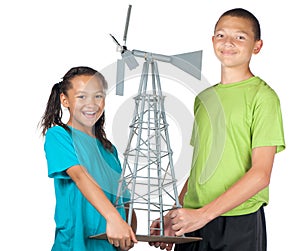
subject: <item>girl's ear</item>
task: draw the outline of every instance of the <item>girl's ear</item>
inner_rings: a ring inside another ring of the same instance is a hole
[[[61,93],[60,95],[60,99],[61,103],[65,108],[69,108],[69,102],[67,96],[65,94]]]
[[[262,40],[258,40],[258,42],[257,40],[253,50],[253,54],[258,54],[260,51],[263,45],[263,41]]]

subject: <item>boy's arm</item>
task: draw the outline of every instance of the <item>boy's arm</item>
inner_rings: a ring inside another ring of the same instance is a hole
[[[96,209],[106,220],[107,222],[106,232],[110,243],[123,249],[127,250],[132,246],[132,242],[136,243],[137,241],[135,236],[130,226],[123,220],[121,216],[99,186],[89,174],[83,166],[78,165],[70,167],[67,171],[67,173],[76,184],[79,189],[84,196]]]
[[[183,187],[182,188],[182,189],[178,197],[180,205],[184,206],[183,205],[183,200],[186,193],[187,192],[188,182],[189,179],[187,179]]]
[[[252,150],[252,166],[246,174],[223,194],[210,203],[203,207],[198,209],[181,209],[175,210],[169,215],[172,219],[172,228],[176,231],[175,235],[179,236],[185,233],[199,229],[215,218],[236,207],[250,198],[269,185],[273,163],[276,150],[276,146],[268,146],[264,147],[258,147]]]

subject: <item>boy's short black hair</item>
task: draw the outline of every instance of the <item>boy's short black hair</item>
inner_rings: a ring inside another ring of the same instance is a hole
[[[217,25],[222,17],[227,16],[237,17],[244,18],[248,20],[252,23],[252,29],[254,33],[254,37],[256,41],[260,40],[261,38],[261,31],[259,22],[257,18],[250,12],[249,11],[242,8],[237,8],[226,11],[222,14],[216,24],[215,27],[215,29]]]

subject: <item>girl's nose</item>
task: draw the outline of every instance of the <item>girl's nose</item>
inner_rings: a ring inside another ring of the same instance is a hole
[[[86,99],[86,101],[85,105],[92,106],[90,107],[94,106],[98,106],[102,104],[103,100],[104,99],[101,99],[93,97],[90,97]]]
[[[86,100],[85,105],[92,106],[96,104],[96,102],[94,98],[92,97],[88,97]]]

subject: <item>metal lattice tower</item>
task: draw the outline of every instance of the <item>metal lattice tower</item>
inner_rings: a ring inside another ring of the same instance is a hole
[[[131,196],[128,202],[129,206],[128,220],[128,224],[131,224],[133,209],[138,210],[146,210],[148,213],[148,235],[150,235],[150,226],[153,220],[158,219],[161,221],[160,235],[164,235],[163,226],[163,216],[165,211],[172,209],[173,206],[180,207],[178,199],[177,188],[172,157],[173,153],[171,148],[168,127],[164,105],[164,101],[158,69],[157,62],[151,58],[148,57],[144,63],[138,93],[135,99],[135,108],[130,128],[128,143],[124,155],[123,171],[121,176],[117,198],[123,195],[127,189],[131,191]],[[117,199],[116,206],[125,206]],[[148,79],[153,80],[148,84]]]

